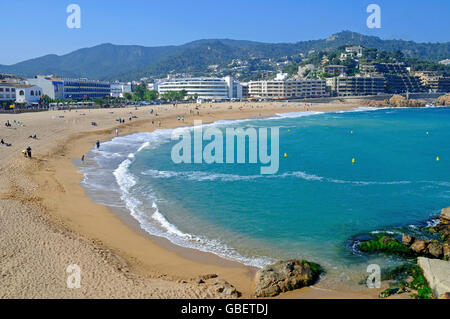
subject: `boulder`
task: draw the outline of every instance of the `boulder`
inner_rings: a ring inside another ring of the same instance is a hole
[[[410,247],[415,253],[420,254],[424,254],[426,253],[427,245],[428,244],[426,241],[422,240],[415,240],[411,246]]]
[[[427,247],[428,253],[432,256],[436,258],[441,258],[443,255],[443,249],[442,245],[438,244],[440,243],[436,241],[432,241]]]
[[[257,271],[255,278],[255,295],[258,297],[270,297],[275,296],[283,292],[301,288],[313,284],[318,278],[323,269],[318,265],[302,260],[292,259],[294,260],[282,261],[278,262],[275,264],[267,266]]]
[[[444,259],[449,260],[450,260],[450,245],[449,243],[445,243],[442,245],[443,249],[443,253]]]
[[[236,297],[240,297],[241,295],[242,294],[238,291],[236,289],[233,285],[230,284],[226,281],[222,279],[218,279],[214,284],[215,287],[216,285],[216,291],[220,293],[222,293],[228,296]]]
[[[440,295],[439,298],[440,299],[450,299],[450,292],[446,292],[446,293]]]
[[[405,245],[409,246],[415,241],[415,237],[408,235],[403,234],[402,237],[402,243]]]
[[[450,224],[450,207],[448,207],[443,209],[442,209],[440,218],[442,223],[445,224]]]
[[[450,292],[450,261],[446,261],[435,259],[431,259],[422,257],[418,257],[418,264],[422,271],[425,279],[432,290],[435,296],[440,296],[445,293]]]

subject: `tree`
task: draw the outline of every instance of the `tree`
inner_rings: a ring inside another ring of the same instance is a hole
[[[135,99],[139,101],[143,101],[145,98],[145,94],[147,90],[146,84],[143,81],[141,84],[136,87],[134,94]]]
[[[145,100],[150,101],[154,101],[154,100],[158,99],[159,95],[158,91],[154,90],[146,90],[145,95]]]
[[[127,100],[131,100],[133,99],[133,95],[129,92],[127,92],[124,94],[124,98]]]

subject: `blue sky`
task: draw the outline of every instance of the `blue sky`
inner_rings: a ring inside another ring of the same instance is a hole
[[[136,44],[150,46],[181,44],[195,40],[209,38],[222,38],[241,39],[268,42],[292,42],[324,38],[339,31],[348,30],[381,37],[385,39],[398,39],[413,40],[417,42],[449,42],[450,19],[447,17],[450,12],[450,0],[369,0],[220,0],[129,0],[125,1],[87,0],[20,0],[18,1],[0,1],[0,27],[2,34],[0,53],[0,64],[10,64],[51,53],[64,54],[80,48],[92,46],[107,42],[117,44]],[[366,9],[371,2],[381,6],[382,29],[369,29],[366,25],[367,16]],[[81,7],[81,29],[69,29],[66,25],[66,7],[73,2]]]

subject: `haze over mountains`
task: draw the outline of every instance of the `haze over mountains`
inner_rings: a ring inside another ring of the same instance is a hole
[[[226,65],[234,59],[247,59],[252,57],[263,58],[275,58],[294,55],[301,53],[306,54],[312,50],[334,50],[343,45],[360,45],[388,51],[400,50],[408,57],[415,57],[435,61],[450,58],[450,42],[440,43],[417,43],[412,41],[396,40],[384,40],[377,37],[364,35],[348,31],[343,31],[325,39],[305,41],[294,43],[265,43],[239,40],[219,39],[200,40],[177,46],[148,47],[135,45],[125,45],[103,44],[89,48],[82,49],[60,56],[52,54],[28,60],[12,65],[0,65],[0,72],[17,74],[26,77],[30,77],[39,74],[51,74],[69,77],[84,77],[101,80],[129,80],[138,79],[145,76],[161,76],[173,71],[180,72],[201,72],[207,69],[208,65]]]

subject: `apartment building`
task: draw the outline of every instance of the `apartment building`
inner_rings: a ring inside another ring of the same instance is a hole
[[[324,72],[335,76],[344,75],[346,74],[346,66],[338,65],[326,65],[328,66],[324,66],[323,70]]]
[[[242,99],[242,87],[239,82],[230,77],[221,78],[205,77],[200,77],[196,78],[179,78],[171,79],[167,81],[159,83],[158,88],[158,92],[161,94],[171,91],[180,91],[185,90],[188,96],[196,96],[200,99],[205,100],[219,100]]]
[[[295,80],[287,80],[279,81],[281,80],[263,81],[249,81],[249,96],[257,98],[277,99],[288,98],[300,98],[321,97],[327,95],[326,88],[326,83],[324,80],[312,79],[299,79]]]
[[[110,96],[112,97],[119,98],[123,98],[125,93],[131,93],[132,91],[131,83],[127,83],[116,82],[112,83],[111,82],[111,87]]]
[[[422,83],[420,77],[406,74],[385,74],[386,82],[386,91],[389,93],[395,93],[418,92],[422,92],[426,91],[426,88],[422,86]]]
[[[385,77],[359,76],[340,76],[326,79],[326,84],[328,89],[333,96],[355,96],[376,95],[385,92]]]

